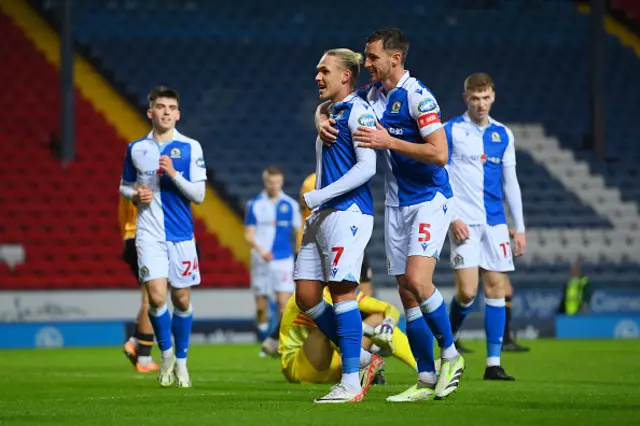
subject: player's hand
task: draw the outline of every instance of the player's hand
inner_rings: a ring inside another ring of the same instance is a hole
[[[386,346],[391,346],[392,342],[393,334],[395,327],[395,321],[391,318],[385,318],[382,323],[378,325],[374,328],[374,332],[372,338],[375,341],[381,343]],[[393,351],[393,348],[390,349]]]
[[[509,229],[509,236],[512,240],[514,238],[515,234],[516,233],[514,229]]]
[[[514,241],[514,256],[517,257],[524,255],[526,251],[526,246],[527,246],[525,234],[524,232],[516,232],[513,237]]]
[[[323,141],[325,146],[329,146],[333,145],[336,141],[339,130],[333,127],[337,122],[333,119],[327,119],[317,125],[317,132],[321,140]]]
[[[143,203],[150,203],[153,199],[153,191],[147,187],[145,186],[141,186],[139,187],[138,187],[134,196],[133,199],[134,202]]]
[[[160,157],[160,168],[169,178],[173,179],[176,175],[177,173],[173,165],[172,159],[168,156],[164,155]]]
[[[358,147],[377,149],[391,149],[393,140],[393,138],[385,128],[378,122],[376,122],[376,128],[367,127],[363,126],[359,126],[357,131],[353,135],[355,141],[359,142]]]
[[[457,241],[466,241],[470,236],[470,231],[468,226],[460,219],[457,219],[452,222],[451,226],[451,230],[453,235]]]
[[[273,253],[268,251],[264,251],[259,254],[264,261],[269,262],[272,260],[273,260]]]

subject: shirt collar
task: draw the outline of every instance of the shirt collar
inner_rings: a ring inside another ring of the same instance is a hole
[[[261,194],[264,199],[271,201],[271,200],[266,190],[262,190]],[[276,203],[279,202],[282,198],[284,193],[283,193],[282,189],[278,194],[277,199],[274,201],[272,202]]]
[[[386,95],[387,97],[398,88],[401,88],[407,81],[410,77],[410,72],[407,70],[405,70],[403,75],[402,77],[398,82],[396,86],[396,87],[389,91]]]
[[[178,128],[174,128],[173,131],[173,137],[171,141],[167,142],[167,143],[178,140],[182,136],[180,132],[176,129]],[[153,141],[157,143],[161,143],[157,141],[156,141],[153,135],[153,128],[147,135],[147,139]]]
[[[472,125],[476,128],[481,131],[483,131],[490,127],[490,126],[494,124],[495,120],[490,116],[489,115],[488,120],[489,124],[485,127],[478,126],[475,122],[472,121],[467,110],[463,115],[463,120],[468,123]]]

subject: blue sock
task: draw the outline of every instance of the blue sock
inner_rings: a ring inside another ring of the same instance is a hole
[[[259,323],[257,326],[257,331],[259,343],[265,340],[268,336],[269,326],[269,322],[264,322],[266,323]]]
[[[187,352],[189,345],[190,336],[192,327],[193,317],[193,310],[190,304],[186,311],[175,309],[172,320],[172,331],[176,347],[175,352],[178,359],[187,357]]]
[[[464,320],[470,311],[473,304],[474,300],[472,300],[467,304],[463,304],[457,300],[458,299],[454,296],[451,302],[450,313],[449,317],[451,325],[452,333],[455,335],[459,330]]]
[[[406,309],[405,315],[406,319],[406,333],[410,346],[412,352],[417,362],[418,372],[435,372],[434,357],[434,337],[427,324],[419,307]]]
[[[160,350],[164,351],[172,348],[171,331],[171,317],[168,311],[168,306],[165,304],[157,308],[149,307],[149,318],[152,325],[157,343]]]
[[[420,304],[420,306],[428,326],[438,342],[439,348],[448,350],[445,354],[441,352],[441,357],[448,358],[457,355],[457,351],[453,346],[454,342],[451,326],[444,301],[442,296],[438,289],[435,289],[434,294]],[[452,346],[453,350],[449,350]]]
[[[362,320],[356,299],[340,302],[335,304],[335,309],[337,324],[337,333],[340,351],[342,356],[342,367],[343,375],[351,373],[358,373],[360,369],[360,358],[362,339]]]
[[[304,313],[311,317],[318,327],[323,333],[328,338],[337,346],[339,346],[337,335],[337,322],[336,313],[333,306],[325,301],[323,299],[319,304]]]
[[[485,328],[487,348],[487,366],[500,365],[500,357],[506,319],[506,311],[505,298],[499,299],[485,299]]]

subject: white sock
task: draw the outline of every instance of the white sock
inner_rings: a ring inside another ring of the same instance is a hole
[[[437,381],[437,377],[435,373],[436,372],[420,372],[418,376],[418,381],[422,383],[427,384],[434,385]],[[420,384],[419,382],[418,385]]]
[[[455,358],[459,354],[454,344],[453,344],[447,348],[441,349],[441,358],[449,359],[451,358]]]
[[[166,350],[165,350],[161,352],[162,359],[163,358],[169,358],[173,356],[174,356],[173,348],[171,348]]]
[[[176,365],[179,367],[177,368],[186,369],[187,358],[177,358],[176,361]]]
[[[127,340],[136,346],[137,348],[138,344],[138,339],[132,336]]]
[[[364,368],[365,367],[371,363],[372,356],[373,355],[365,350],[366,349],[361,348],[360,359],[360,368]]]
[[[341,382],[347,389],[353,392],[360,392],[362,389],[360,383],[359,376],[359,372],[355,372],[353,373],[349,373],[345,374],[343,373],[342,377]]]
[[[139,356],[137,360],[137,362],[144,366],[148,365],[151,361],[152,363],[152,357],[150,356]]]
[[[257,326],[258,330],[263,333],[265,333],[268,331],[269,327],[269,323],[259,323]]]
[[[500,357],[487,357],[486,364],[487,367],[498,366],[502,365],[501,364]]]

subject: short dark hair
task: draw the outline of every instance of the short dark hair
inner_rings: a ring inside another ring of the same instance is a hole
[[[485,73],[474,73],[469,76],[465,79],[464,86],[464,90],[472,92],[481,91],[488,89],[495,90],[495,85],[494,81],[491,76]]]
[[[280,175],[284,176],[283,172],[278,166],[272,165],[264,169],[263,173],[263,177],[271,176],[276,175]]]
[[[151,108],[153,104],[159,98],[166,98],[175,99],[179,105],[180,100],[180,96],[177,90],[167,86],[162,85],[154,87],[148,95],[148,100],[149,108]]]
[[[409,50],[409,42],[400,29],[393,27],[389,27],[387,28],[379,29],[375,31],[367,38],[366,43],[371,43],[377,41],[382,41],[382,45],[385,50],[399,51],[401,54],[401,63],[404,64]]]

